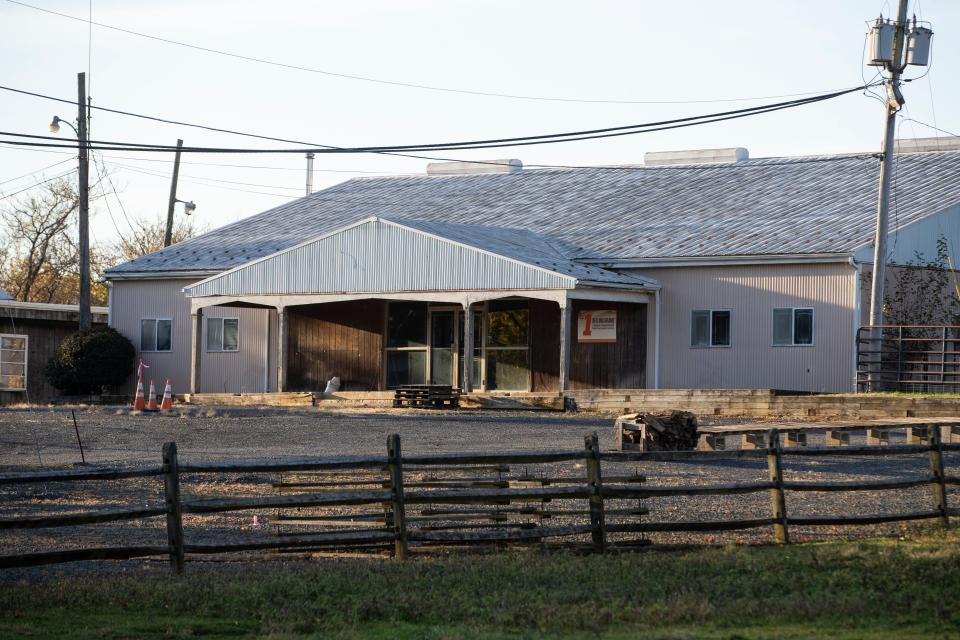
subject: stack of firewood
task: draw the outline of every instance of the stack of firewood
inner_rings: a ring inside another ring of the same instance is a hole
[[[654,414],[638,413],[621,416],[617,421],[621,443],[621,449],[634,449],[654,451],[668,451],[693,450],[697,448],[699,436],[697,418],[693,413],[685,411],[673,411],[667,414]]]

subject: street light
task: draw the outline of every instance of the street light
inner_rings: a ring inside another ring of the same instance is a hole
[[[77,129],[73,124],[66,120],[59,118],[59,116],[54,115],[52,120],[49,126],[49,131],[54,134],[59,133],[61,123],[67,124],[73,130],[75,134],[79,137],[79,133]]]
[[[188,201],[177,199],[175,197],[174,201],[184,204],[184,211],[185,215],[189,216],[193,214],[196,209],[196,204],[192,200]]]
[[[80,330],[90,329],[92,322],[90,292],[89,219],[89,172],[88,107],[86,91],[86,74],[82,72],[77,74],[78,99],[76,104],[78,108],[77,126],[55,115],[49,125],[49,131],[55,134],[59,132],[61,122],[66,124],[76,133],[78,154],[78,183],[79,211],[78,215],[79,289],[78,312]]]

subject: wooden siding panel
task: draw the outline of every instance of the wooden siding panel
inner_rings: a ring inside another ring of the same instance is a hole
[[[342,390],[375,390],[381,387],[383,359],[383,302],[375,300],[357,301],[288,308],[290,323],[291,351],[289,355],[289,372],[288,381],[290,390],[322,391],[331,377],[340,376]]]
[[[559,305],[553,302],[530,300],[530,358],[532,390],[542,392],[557,392],[559,383],[559,366],[560,318]]]
[[[58,396],[59,392],[46,381],[45,368],[49,360],[55,353],[62,340],[78,330],[78,326],[72,322],[60,322],[40,320],[12,319],[8,317],[0,317],[0,333],[28,336],[27,361],[27,378],[26,393],[19,391],[0,391],[0,404],[19,403],[25,402],[34,403],[42,403]]]
[[[594,301],[574,301],[570,332],[571,356],[570,389],[637,389],[646,387],[647,305],[643,304]],[[578,315],[580,311],[613,309],[617,311],[617,341],[613,343],[580,343],[576,341]]]

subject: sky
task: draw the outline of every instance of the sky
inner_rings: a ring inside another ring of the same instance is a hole
[[[93,105],[250,133],[341,146],[404,144],[528,135],[623,125],[727,110],[787,99],[774,96],[857,87],[877,71],[862,64],[866,21],[896,12],[896,2],[885,0],[707,0],[475,1],[445,0],[255,1],[31,0],[27,4],[81,18],[74,20],[0,0],[0,85],[75,100],[78,71],[88,72]],[[856,93],[825,102],[729,122],[611,139],[515,148],[435,153],[466,160],[517,158],[528,164],[637,164],[648,151],[744,147],[755,157],[879,151],[884,109],[877,99]],[[209,230],[303,196],[306,162],[302,155],[234,155],[184,154],[177,197],[197,203],[194,222]],[[910,11],[933,25],[933,65],[928,69],[910,68],[898,137],[936,136],[925,124],[960,134],[960,87],[953,81],[960,70],[960,3],[955,0],[910,0]],[[131,231],[129,221],[165,217],[173,155],[103,151],[95,163],[109,174],[91,211],[93,242],[108,243]],[[243,147],[293,146],[93,111],[91,138],[154,144]],[[44,152],[0,145],[0,207],[10,202],[5,196],[74,168],[69,151]],[[366,154],[316,157],[315,190],[364,175],[423,174],[426,160]],[[73,121],[76,107],[0,90],[0,130],[46,136],[53,114]],[[91,14],[94,22],[206,48],[313,69],[306,71],[230,57],[86,23]],[[390,82],[536,98],[520,99],[395,85]],[[361,76],[388,82],[361,81],[331,74]],[[57,135],[72,139],[68,126]]]

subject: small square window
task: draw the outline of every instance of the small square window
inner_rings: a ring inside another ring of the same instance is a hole
[[[140,348],[141,352],[167,352],[172,351],[172,319],[163,319],[147,318],[141,320],[141,329]]]
[[[691,316],[691,347],[726,347],[731,346],[731,310],[693,310]]]
[[[773,346],[802,346],[814,344],[814,310],[810,308],[775,308],[773,312]]]
[[[207,352],[236,352],[239,348],[239,318],[207,318]]]

